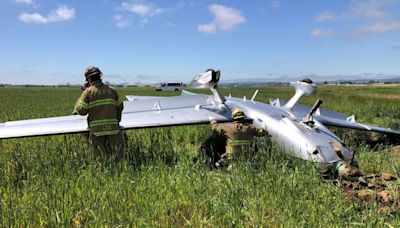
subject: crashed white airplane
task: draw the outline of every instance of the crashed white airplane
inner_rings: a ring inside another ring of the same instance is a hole
[[[343,114],[320,109],[320,100],[312,108],[297,103],[302,96],[313,94],[316,90],[316,85],[308,79],[292,83],[296,90],[295,95],[287,102],[277,100],[270,100],[270,105],[255,101],[256,92],[250,100],[238,98],[225,97],[218,91],[218,83],[220,76],[220,71],[209,70],[195,77],[189,86],[193,88],[207,88],[212,91],[212,95],[196,94],[185,92],[180,96],[169,97],[141,96],[127,96],[128,100],[124,102],[124,109],[120,125],[125,129],[131,129],[208,123],[210,117],[222,122],[231,121],[231,110],[238,108],[245,112],[248,118],[253,120],[255,126],[265,128],[282,150],[302,159],[321,164],[333,165],[337,170],[340,165],[353,160],[353,155],[335,134],[324,126],[331,126],[349,128],[367,131],[372,131],[400,136],[400,130],[394,130],[358,123],[352,118],[348,118]],[[87,118],[83,116],[64,116],[58,117],[6,122],[0,125],[0,139],[62,134],[88,132]]]

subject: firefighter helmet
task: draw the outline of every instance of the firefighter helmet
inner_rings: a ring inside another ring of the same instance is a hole
[[[243,111],[240,110],[240,109],[236,109],[232,111],[232,119],[234,120],[238,120],[245,119],[246,117],[246,116]]]
[[[98,76],[100,78],[102,74],[102,73],[99,69],[99,68],[93,66],[89,66],[85,71],[84,74],[87,79],[90,78],[95,77],[93,76]]]

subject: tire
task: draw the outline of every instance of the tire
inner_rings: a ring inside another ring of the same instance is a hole
[[[176,93],[177,92],[181,91],[179,89],[175,89]]]

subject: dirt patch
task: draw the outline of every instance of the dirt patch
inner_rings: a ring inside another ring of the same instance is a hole
[[[389,204],[389,203],[393,202],[393,197],[387,190],[383,190],[377,193],[377,197],[380,202],[385,204]]]
[[[364,178],[368,181],[367,185],[358,183],[358,182],[346,180],[338,180],[338,184],[341,189],[342,193],[350,202],[357,203],[361,203],[369,207],[376,203],[379,205],[379,213],[390,213],[394,211],[400,209],[400,199],[396,196],[399,194],[392,191],[395,189],[400,190],[398,178],[391,174],[387,173],[381,173],[379,174],[372,174],[364,175]]]
[[[392,147],[390,151],[390,155],[399,163],[400,163],[400,145],[398,146]]]
[[[381,179],[385,181],[393,181],[397,180],[397,176],[396,178],[394,175],[387,173],[381,173],[380,176]]]

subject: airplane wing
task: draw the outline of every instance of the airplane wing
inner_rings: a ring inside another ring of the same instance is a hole
[[[137,100],[124,103],[124,110],[121,122],[121,126],[126,129],[152,127],[182,125],[208,123],[210,115],[217,120],[223,122],[230,121],[230,111],[222,106],[216,104],[212,96],[203,95],[199,94],[200,95],[167,97],[142,100]]]
[[[128,96],[124,96],[126,97],[128,101],[140,100],[153,99],[159,98],[163,98],[163,96],[138,96],[126,95]]]
[[[11,138],[26,137],[31,136],[50,135],[85,132],[88,131],[88,127],[86,117],[80,116],[64,116],[62,117],[57,117],[36,119],[28,120],[14,121],[6,122],[0,125],[0,139]]]
[[[320,122],[325,125],[329,126],[347,128],[366,131],[372,131],[387,134],[391,134],[400,135],[400,131],[387,128],[384,128],[366,124],[359,123],[352,120],[345,115],[344,114],[323,109],[319,109],[313,116],[314,119]],[[295,104],[293,108],[292,107],[292,112],[297,118],[301,118],[305,117],[310,110],[311,106],[299,104]],[[287,103],[285,100],[279,100],[280,105],[282,106]],[[277,102],[277,100],[272,100],[271,98],[271,102]]]
[[[311,106],[300,104],[298,103],[293,106],[292,111],[291,111],[296,118],[302,118],[306,116],[310,110]],[[324,116],[336,119],[345,120],[347,119],[347,116],[341,113],[337,112],[330,111],[325,109],[318,109],[319,115]],[[287,101],[282,99],[276,98],[278,99],[270,98],[270,104],[275,107],[277,108],[282,107],[287,103]]]
[[[337,119],[329,117],[318,115],[314,115],[314,119],[315,119],[325,125],[330,126],[348,128],[354,129],[358,130],[371,131],[388,134],[400,135],[400,131],[387,128],[378,127],[376,126],[359,123],[346,120]]]
[[[147,99],[136,99],[124,102],[124,110],[122,114],[121,127],[125,129],[143,128],[154,127],[183,125],[208,123],[210,115],[218,121],[225,122],[230,120],[230,112],[225,107],[215,103],[211,96],[203,95],[194,95],[192,96],[156,97],[150,97]],[[0,139],[62,134],[86,132],[89,130],[85,116],[65,116],[61,117],[46,118],[29,120],[13,121],[0,124]]]

